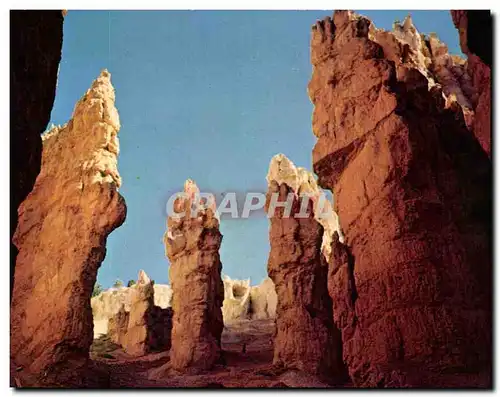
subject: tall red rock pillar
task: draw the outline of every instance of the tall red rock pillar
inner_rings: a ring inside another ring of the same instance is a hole
[[[11,313],[11,357],[20,370],[17,374],[20,378],[26,377],[28,383],[76,385],[83,381],[82,372],[87,364],[89,349],[93,339],[93,323],[90,299],[98,269],[105,256],[107,235],[124,222],[126,211],[125,201],[118,192],[121,181],[117,169],[119,119],[115,104],[115,94],[108,71],[103,71],[75,107],[72,118],[66,125],[54,128],[43,136],[42,166],[33,190],[19,208],[19,220],[13,241],[18,249]]]
[[[210,369],[220,357],[220,340],[223,327],[223,321],[221,309],[224,297],[224,289],[221,277],[221,264],[219,254],[222,236],[219,230],[219,222],[213,208],[206,208],[195,211],[198,189],[193,181],[189,180],[185,184],[185,196],[177,199],[174,206],[177,215],[184,212],[184,216],[174,216],[170,213],[167,224],[168,230],[164,238],[167,256],[170,262],[169,278],[173,292],[172,304],[173,318],[170,357],[172,368],[183,372],[187,371],[194,372]]]
[[[298,168],[282,154],[274,156],[271,162],[267,178],[268,188],[266,207],[270,221],[270,251],[268,263],[268,273],[275,285],[277,294],[276,331],[274,342],[274,364],[289,369],[295,369],[312,374],[332,383],[344,381],[345,372],[342,360],[342,345],[340,332],[333,323],[332,304],[327,288],[327,278],[328,266],[321,251],[324,229],[316,218],[315,207],[315,200],[320,194],[313,175],[302,168]],[[290,211],[280,205],[273,208],[273,202],[285,203],[290,196]],[[300,199],[302,193],[309,193],[312,199]],[[305,210],[300,214],[303,201]]]
[[[395,34],[384,38],[368,19],[346,11],[337,11],[333,16],[317,23],[313,28],[311,46],[313,73],[309,86],[309,95],[314,105],[313,128],[317,141],[313,151],[314,170],[321,186],[332,190],[346,245],[334,238],[329,281],[336,323],[342,332],[344,359],[356,386],[484,386],[490,384],[491,354],[491,163],[474,136],[467,128],[460,102],[447,100],[422,59],[423,44],[416,39],[411,46]],[[468,371],[471,376],[463,376],[462,371]]]

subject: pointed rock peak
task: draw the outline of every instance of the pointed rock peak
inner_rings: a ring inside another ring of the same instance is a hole
[[[198,195],[200,191],[194,180],[190,179],[187,179],[184,184],[184,192],[188,194],[189,198],[193,198],[197,193]]]
[[[143,285],[148,284],[152,281],[150,279],[144,270],[140,270],[139,274],[138,275],[137,284],[139,285]]]
[[[414,25],[410,14],[408,14],[408,15],[405,19],[403,23],[403,29],[408,31],[413,28],[414,29],[416,30]]]
[[[289,186],[295,191],[297,190],[298,172],[297,168],[293,162],[287,158],[284,154],[280,153],[275,155],[270,162],[268,173],[266,178],[269,186],[273,180],[274,181],[279,184],[285,183]]]
[[[273,180],[274,181],[279,184],[286,184],[293,189],[294,192],[299,193],[311,193],[319,195],[320,191],[317,184],[316,179],[313,173],[302,167],[296,167],[294,163],[283,154],[276,154],[271,160],[267,177],[266,178],[269,186]]]

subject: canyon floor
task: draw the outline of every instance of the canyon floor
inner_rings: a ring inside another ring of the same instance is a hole
[[[129,355],[119,346],[110,341],[106,335],[94,340],[91,349],[91,358],[104,376],[109,388],[253,388],[274,388],[301,387],[324,388],[331,387],[312,376],[296,371],[286,371],[273,367],[273,336],[275,328],[274,319],[264,320],[243,320],[225,325],[222,337],[223,361],[209,372],[191,375],[177,374],[169,367],[169,352],[152,353],[141,357],[133,357]]]

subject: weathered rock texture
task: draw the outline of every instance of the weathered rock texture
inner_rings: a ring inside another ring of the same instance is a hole
[[[129,355],[136,356],[141,356],[150,352],[170,349],[172,322],[172,312],[171,308],[164,308],[154,305],[154,286],[145,272],[141,270],[136,284],[131,289],[131,298],[130,311],[126,311],[125,304],[122,304],[121,309],[108,320],[108,334],[113,342],[122,346]]]
[[[224,323],[227,323],[231,321],[243,319],[249,319],[250,299],[251,288],[250,283],[250,279],[244,280],[231,280],[228,276],[224,276],[223,282],[224,286],[224,299],[222,309]]]
[[[91,303],[94,325],[94,339],[102,335],[108,333],[108,321],[118,313],[123,305],[125,311],[130,311],[131,305],[131,300],[137,286],[136,284],[130,287],[125,287],[111,288],[92,298]],[[154,305],[159,307],[165,309],[171,306],[172,291],[169,285],[154,284]]]
[[[276,318],[277,296],[274,284],[270,278],[265,278],[261,284],[251,287],[250,298],[251,303],[250,308],[251,318],[255,320],[259,320],[271,318]]]
[[[63,16],[60,10],[43,11],[37,10],[10,10],[10,163],[10,237],[12,238],[17,226],[18,218],[18,208],[32,189],[36,178],[40,171],[42,152],[42,144],[41,135],[49,122],[56,91],[57,77],[62,48],[63,32]],[[15,264],[18,251],[15,245],[11,242],[10,257],[10,292],[12,298]]]
[[[329,280],[330,292],[333,300],[335,322],[342,331],[344,358],[354,385],[361,386],[445,386],[442,380],[445,373],[490,371],[491,364],[491,163],[472,133],[466,128],[462,107],[455,102],[446,104],[440,85],[432,85],[415,60],[418,56],[409,46],[405,47],[406,56],[399,58],[392,55],[401,49],[399,42],[386,33],[386,40],[377,39],[369,20],[346,11],[336,11],[333,19],[327,18],[313,26],[311,48],[313,74],[309,86],[309,95],[314,105],[313,130],[318,139],[313,152],[314,169],[322,187],[332,190],[346,245],[340,250],[338,239],[334,237]],[[462,385],[473,386],[475,381],[464,375]]]
[[[492,44],[493,31],[492,30],[492,16],[490,11],[486,10],[452,10],[451,13],[455,26],[459,31],[461,48],[463,53],[467,55],[467,68],[468,72],[471,77],[474,90],[474,95],[472,99],[472,104],[475,114],[475,119],[472,128],[474,133],[485,151],[491,156],[491,66],[493,49]]]
[[[277,155],[272,159],[268,176],[268,191],[266,205],[270,219],[270,243],[271,247],[268,264],[268,273],[275,285],[278,299],[276,318],[276,334],[274,342],[274,364],[289,369],[295,369],[318,376],[333,383],[342,381],[344,377],[344,369],[342,361],[342,350],[340,333],[333,323],[332,312],[332,302],[327,291],[327,278],[328,266],[322,255],[323,227],[315,218],[314,201],[300,195],[312,190],[311,179],[315,182],[313,177],[301,178],[292,162],[282,155]],[[293,202],[289,218],[284,215],[284,207],[277,207],[274,212],[269,213],[273,193],[279,193],[279,202],[285,202],[289,193],[293,194]],[[306,217],[295,217],[300,211],[302,200],[308,200]]]
[[[211,368],[220,356],[220,340],[223,327],[223,321],[221,309],[224,297],[224,289],[221,277],[221,265],[219,252],[222,236],[219,230],[219,222],[212,208],[204,209],[192,217],[192,206],[199,188],[189,179],[185,185],[184,190],[189,197],[178,198],[175,207],[177,212],[185,211],[185,217],[169,217],[167,222],[168,230],[165,236],[166,253],[170,262],[169,278],[173,292],[172,307],[174,313],[172,335],[172,345],[170,355],[170,363],[175,370],[184,371],[197,371]]]
[[[277,303],[277,297],[274,285],[270,278],[264,279],[261,284],[254,286],[250,286],[250,280],[231,280],[228,276],[224,276],[223,282],[224,282],[225,295],[222,308],[224,324],[229,324],[234,321],[247,320],[262,320],[275,318]]]
[[[116,313],[108,320],[107,333],[113,342],[119,345],[124,346],[126,342],[126,335],[128,327],[130,315],[129,311],[126,311],[125,306],[126,305],[122,305],[119,311]]]
[[[127,330],[124,340],[123,346],[128,354],[139,356],[149,352],[148,337],[148,314],[154,305],[154,293],[153,284],[145,272],[140,270],[137,282],[131,298],[131,305]]]
[[[108,71],[103,71],[75,107],[72,119],[64,127],[55,127],[44,136],[41,171],[31,192],[19,208],[19,221],[13,241],[19,250],[11,309],[11,354],[16,365],[23,368],[18,376],[33,375],[35,379],[30,381],[37,384],[59,383],[67,385],[86,381],[81,373],[87,364],[89,349],[92,342],[92,316],[90,298],[98,269],[105,255],[106,238],[110,232],[123,223],[126,213],[125,201],[117,191],[120,181],[117,168],[119,117],[114,105],[115,95]]]

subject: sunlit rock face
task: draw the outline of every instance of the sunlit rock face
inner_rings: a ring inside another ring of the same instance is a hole
[[[137,283],[130,287],[130,309],[127,311],[124,303],[120,308],[119,311],[111,316],[108,321],[108,334],[113,342],[122,346],[126,353],[132,356],[142,356],[151,352],[168,350],[170,346],[172,323],[172,312],[171,308],[163,308],[155,305],[155,293],[154,284],[142,269],[139,273]]]
[[[467,59],[466,68],[471,78],[474,94],[471,101],[475,114],[474,122],[472,129],[483,148],[491,158],[491,78],[492,44],[493,31],[492,30],[492,16],[490,10],[452,10],[451,13],[453,21],[459,32],[460,42],[462,52],[467,55]]]
[[[126,352],[132,355],[139,356],[149,352],[148,337],[148,314],[154,305],[154,289],[151,281],[145,272],[142,269],[139,273],[136,287],[132,293],[127,332],[124,341],[123,346]]]
[[[463,107],[456,101],[448,101],[442,85],[432,83],[431,78],[439,80],[414,51],[420,46],[417,40],[401,39],[405,35],[376,31],[369,20],[348,11],[336,11],[333,17],[318,22],[312,28],[311,51],[313,73],[308,89],[314,108],[312,124],[317,141],[313,151],[314,169],[321,187],[332,191],[344,238],[343,244],[334,233],[328,274],[329,292],[333,302],[335,323],[342,331],[344,360],[355,386],[443,386],[454,376],[453,384],[465,386],[488,385],[491,366],[491,163],[465,122]],[[475,374],[468,377],[456,375],[466,369]]]
[[[277,297],[276,324],[276,332],[274,342],[274,364],[289,369],[297,369],[319,377],[331,383],[342,382],[345,374],[342,359],[342,343],[339,330],[334,325],[332,315],[332,303],[327,290],[327,278],[328,266],[321,250],[324,230],[315,213],[315,200],[301,197],[300,192],[312,191],[317,193],[313,176],[297,168],[284,155],[277,155],[271,161],[268,177],[268,189],[266,208],[270,217],[270,251],[268,263],[268,274],[275,285]],[[273,194],[277,194],[279,203],[287,201],[288,194],[292,195],[291,209],[287,217],[284,207],[277,207],[272,211]],[[307,200],[307,210],[305,216],[295,217],[300,211],[303,200]]]
[[[250,279],[244,280],[232,280],[226,275],[223,280],[224,286],[224,299],[222,309],[224,324],[236,320],[249,319],[250,299],[251,288],[250,285]]]
[[[172,346],[170,353],[170,362],[174,370],[185,372],[195,372],[211,368],[220,357],[220,340],[223,327],[222,307],[224,296],[224,287],[221,278],[222,265],[220,261],[219,252],[222,236],[219,230],[219,222],[212,208],[204,208],[194,215],[192,208],[195,195],[199,190],[193,181],[187,180],[185,186],[186,197],[178,198],[174,206],[176,213],[185,211],[185,216],[179,217],[169,216],[167,223],[168,230],[164,238],[168,258],[170,262],[169,278],[173,292],[172,306],[173,312]]]
[[[71,119],[64,127],[55,127],[43,136],[43,150],[41,171],[31,192],[19,208],[19,223],[13,240],[19,251],[17,261],[11,311],[11,354],[17,366],[24,368],[18,373],[20,377],[31,375],[29,383],[44,384],[81,384],[87,381],[83,373],[87,364],[89,349],[93,339],[90,299],[98,269],[105,255],[106,239],[110,232],[123,223],[126,213],[125,201],[118,192],[121,181],[117,168],[119,118],[115,105],[115,94],[108,71],[103,71],[76,105]]]
[[[94,325],[94,339],[102,335],[108,333],[108,321],[118,313],[123,305],[125,311],[130,311],[131,305],[131,300],[137,287],[137,283],[130,287],[117,287],[111,288],[92,298],[91,303]],[[154,284],[154,305],[164,309],[171,307],[172,291],[169,285],[161,284]]]

